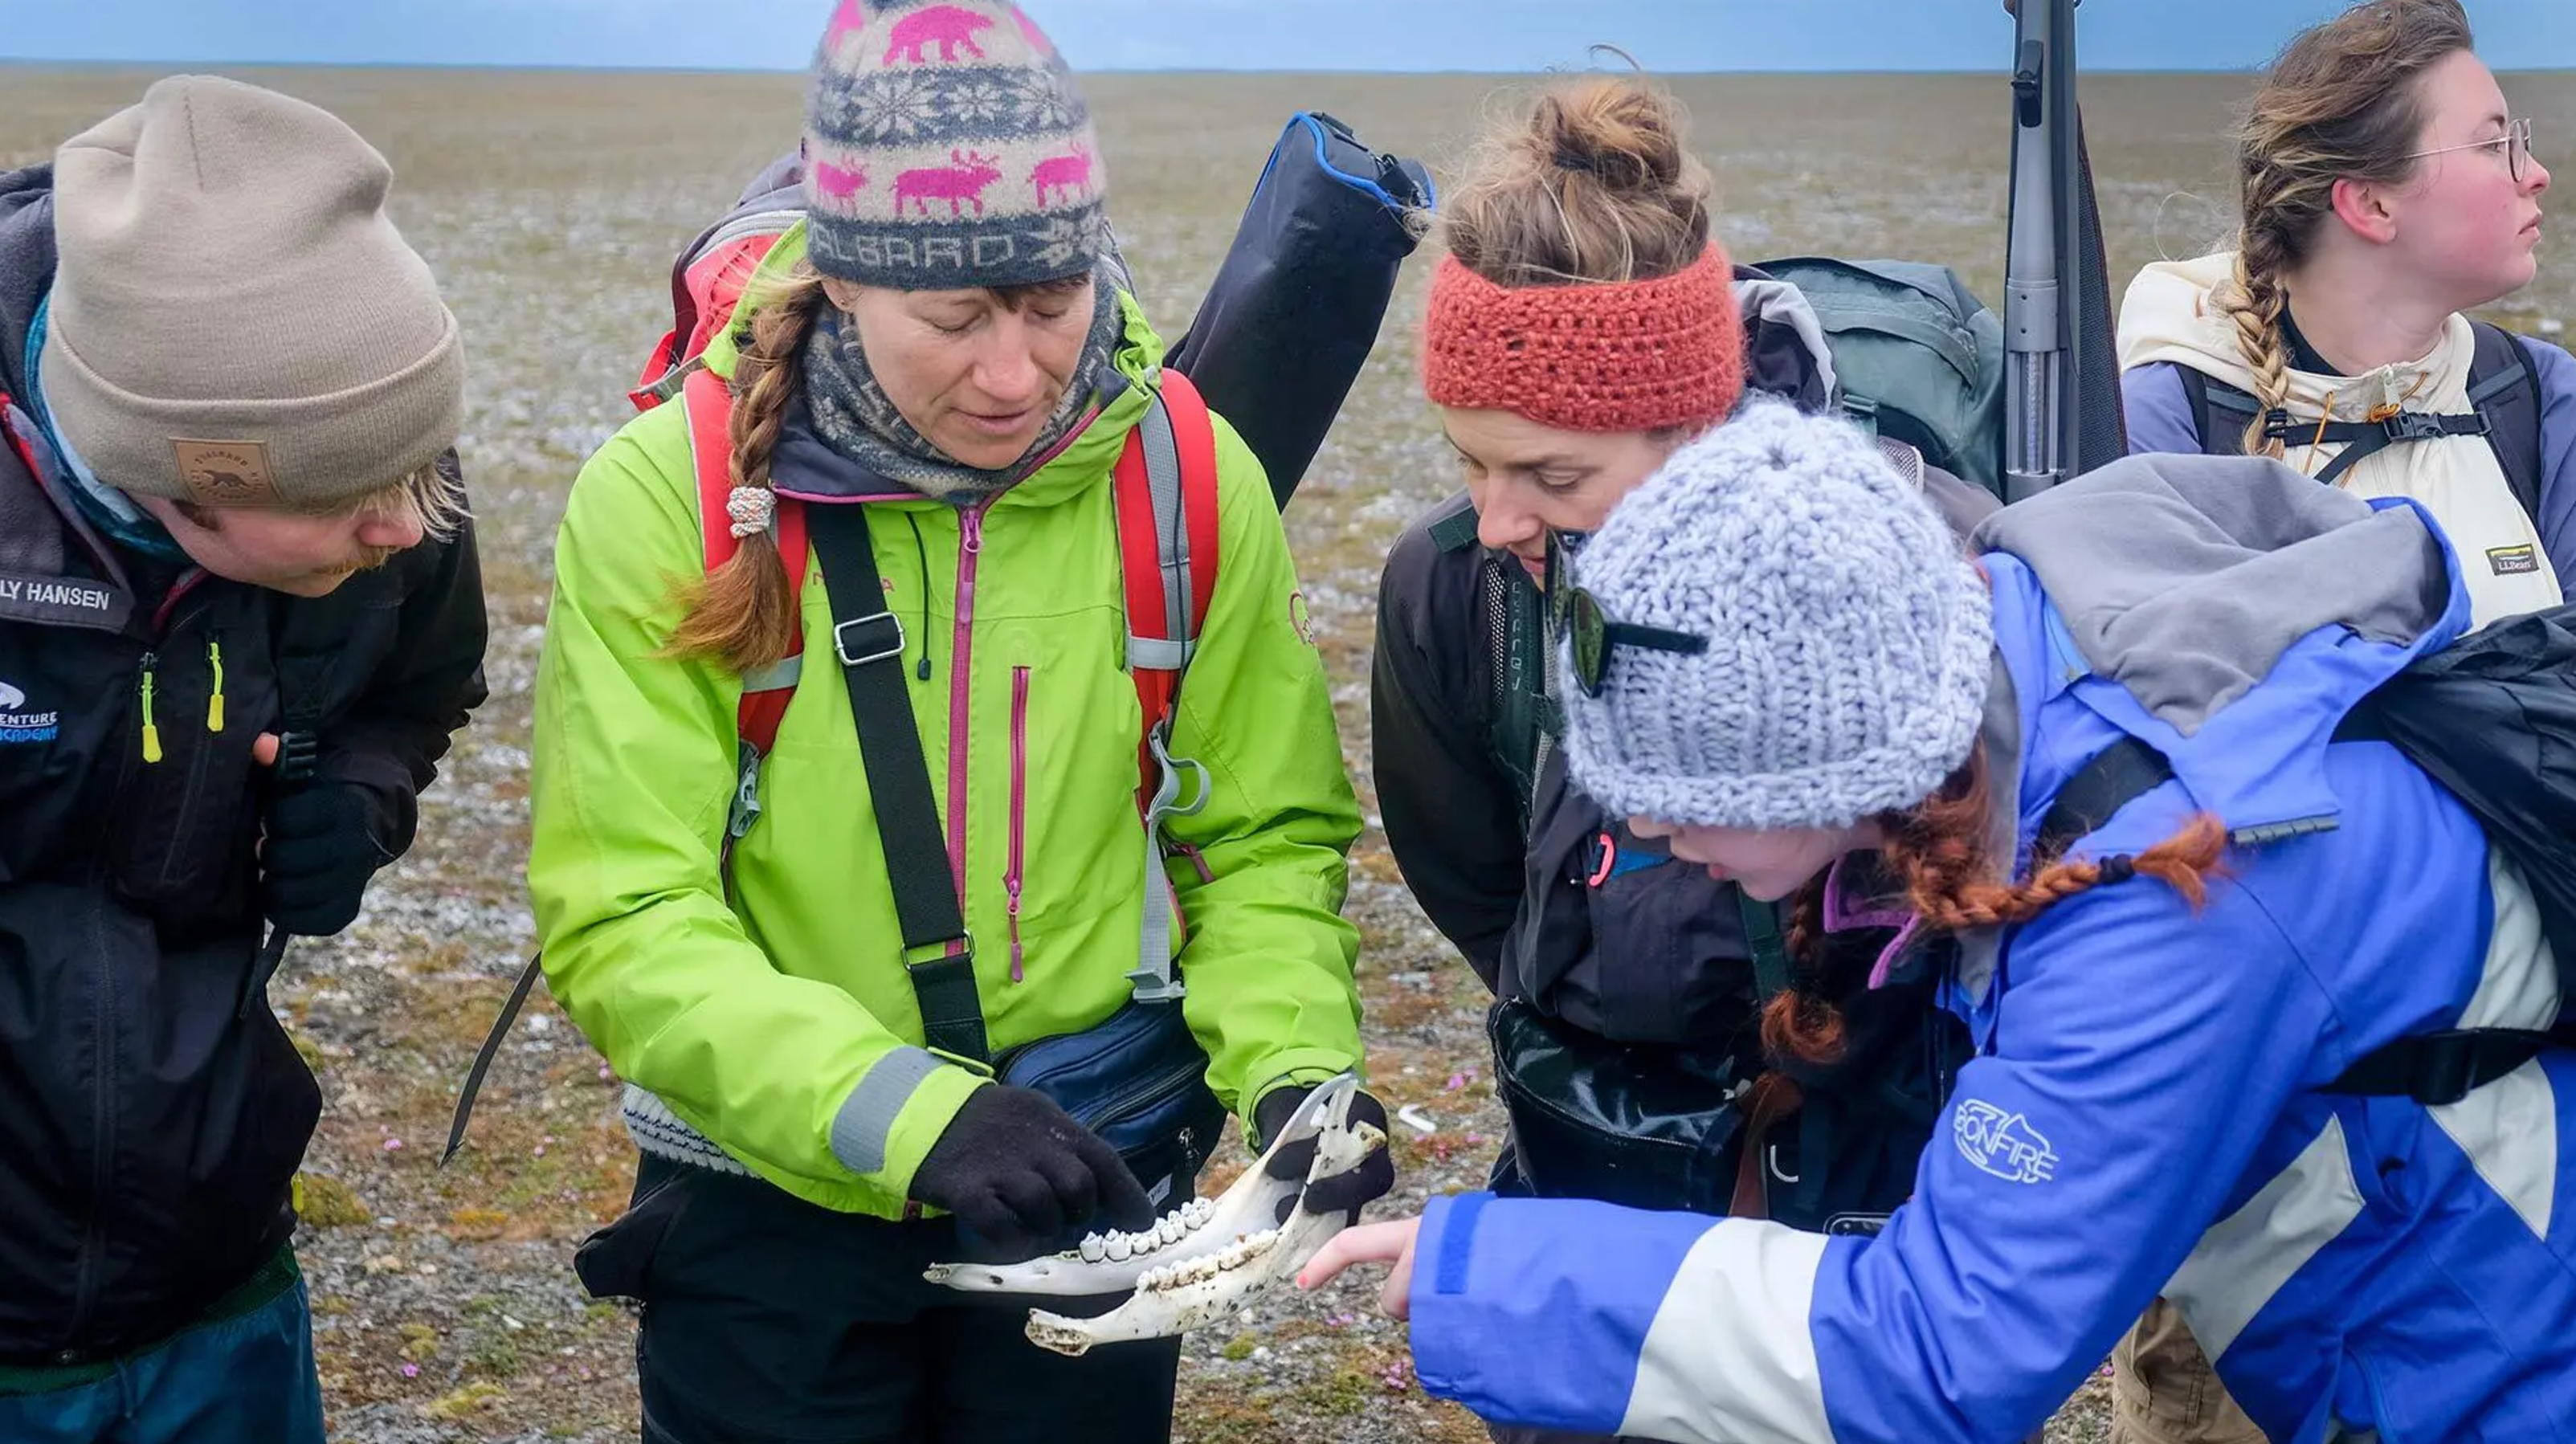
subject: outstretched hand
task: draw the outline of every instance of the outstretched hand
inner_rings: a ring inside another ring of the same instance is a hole
[[[1367,1224],[1344,1229],[1325,1244],[1296,1276],[1300,1289],[1317,1289],[1356,1264],[1388,1264],[1393,1266],[1380,1292],[1381,1311],[1398,1320],[1408,1319],[1415,1244],[1422,1220],[1418,1217],[1396,1221]]]

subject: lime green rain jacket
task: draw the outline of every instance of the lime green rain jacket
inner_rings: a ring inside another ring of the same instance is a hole
[[[720,663],[660,656],[680,617],[672,583],[702,572],[701,530],[682,405],[639,416],[587,461],[562,522],[536,702],[529,879],[552,993],[617,1071],[754,1173],[799,1197],[834,1210],[900,1217],[918,1164],[983,1076],[926,1052],[845,690],[827,646],[831,615],[819,567],[808,567],[801,599],[807,665],[758,782],[759,818],[733,855],[736,904],[727,906],[718,860],[737,772],[738,675]],[[905,620],[905,677],[948,840],[964,854],[963,907],[993,1049],[1097,1025],[1127,1001],[1142,925],[1146,854],[1134,795],[1142,713],[1123,661],[1126,631],[1110,472],[1160,373],[1161,342],[1124,298],[1126,331],[1114,364],[1130,383],[1053,461],[975,513],[927,500],[867,502],[888,604]],[[1206,766],[1212,789],[1204,811],[1166,823],[1167,838],[1196,856],[1172,867],[1187,933],[1179,953],[1189,1025],[1210,1056],[1209,1084],[1243,1118],[1271,1088],[1321,1080],[1359,1062],[1354,929],[1339,917],[1358,816],[1277,510],[1258,462],[1220,418],[1220,568],[1202,637],[1179,694],[1172,751]],[[729,375],[736,352],[728,335],[707,350],[709,368]],[[765,263],[781,269],[803,252],[801,227]]]

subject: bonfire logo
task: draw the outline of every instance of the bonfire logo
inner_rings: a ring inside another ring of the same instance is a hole
[[[222,441],[174,439],[172,443],[180,477],[200,506],[268,505],[279,501],[266,443],[257,441]]]
[[[2051,1181],[2059,1159],[2049,1142],[2020,1112],[2008,1113],[1994,1105],[1977,1100],[1963,1100],[1954,1111],[1953,1138],[1961,1154],[1976,1168],[2009,1182],[2027,1184]]]
[[[34,713],[22,710],[28,702],[23,689],[0,679],[0,746],[41,744],[52,741],[58,733],[58,714],[51,712]]]

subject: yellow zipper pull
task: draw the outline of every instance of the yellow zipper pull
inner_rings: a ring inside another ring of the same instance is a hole
[[[155,691],[154,658],[147,653],[144,663],[140,681],[142,753],[143,761],[148,764],[159,763],[163,757],[159,733],[154,721],[153,707]]]
[[[221,733],[224,729],[223,671],[219,640],[210,639],[208,653],[212,682],[208,704],[207,729],[210,733]]]

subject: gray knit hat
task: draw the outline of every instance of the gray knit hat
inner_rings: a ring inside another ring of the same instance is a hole
[[[1598,698],[1566,686],[1566,748],[1575,783],[1612,811],[1677,823],[1750,829],[1839,828],[1928,798],[1971,752],[1990,678],[1992,623],[1989,590],[1944,522],[1859,431],[1837,418],[1805,416],[1784,402],[1761,398],[1675,456],[1621,504],[1573,558],[1572,578],[1613,620],[1707,638],[1703,653],[1614,646]],[[1560,676],[1573,676],[1569,650],[1559,652]]]
[[[327,506],[383,488],[426,466],[453,444],[462,420],[463,366],[457,328],[427,265],[403,240],[383,210],[392,175],[386,160],[343,122],[303,101],[223,78],[178,75],[153,83],[140,102],[65,143],[57,154],[53,196],[58,257],[41,360],[41,392],[55,428],[102,482],[124,491],[215,505]]]
[[[1105,176],[1086,105],[1053,45],[1016,5],[995,0],[843,0],[817,52],[804,136],[810,260],[824,275],[906,291],[1032,284],[1089,274],[1103,249]]]

